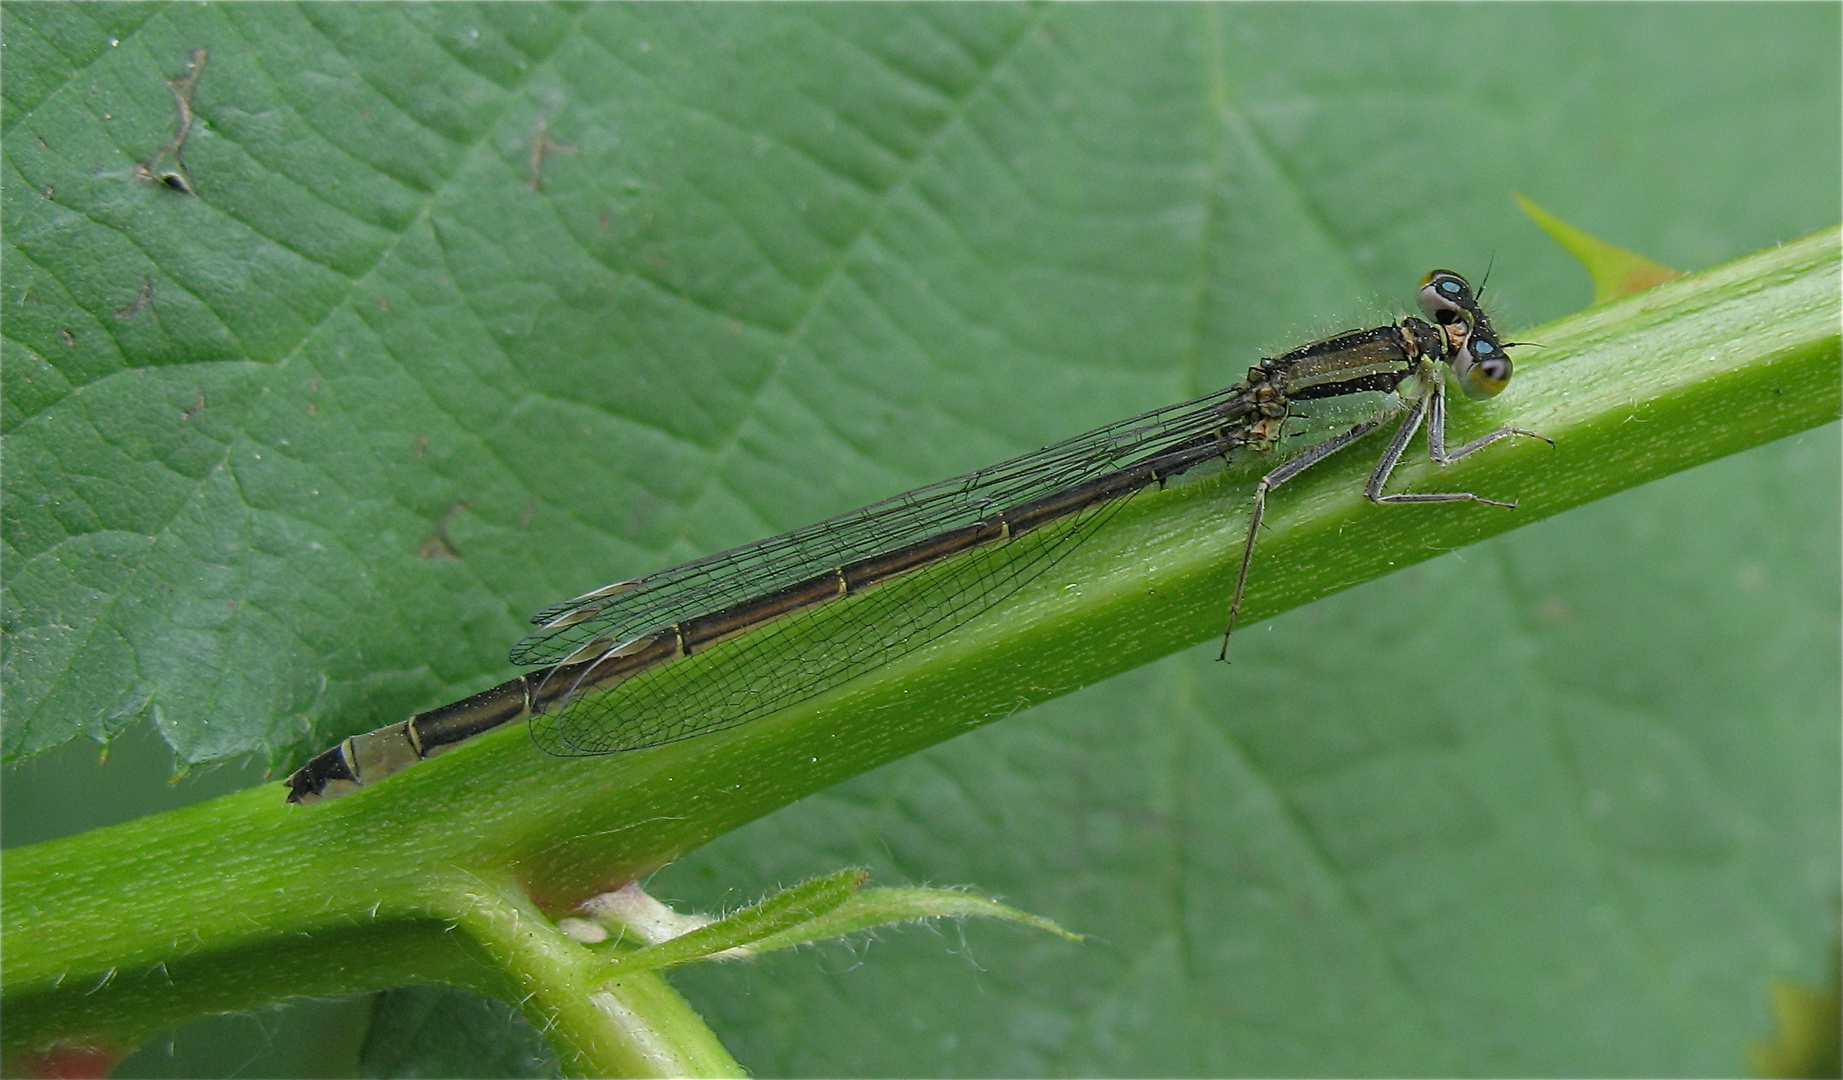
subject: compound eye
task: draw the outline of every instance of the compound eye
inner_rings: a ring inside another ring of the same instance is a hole
[[[1445,270],[1435,270],[1424,278],[1418,297],[1418,304],[1426,317],[1442,325],[1453,325],[1463,322],[1469,326],[1475,323],[1476,304],[1469,285],[1461,276]]]
[[[1462,390],[1469,398],[1482,399],[1494,396],[1503,390],[1510,380],[1513,366],[1511,360],[1495,342],[1486,337],[1474,337],[1453,365]]]

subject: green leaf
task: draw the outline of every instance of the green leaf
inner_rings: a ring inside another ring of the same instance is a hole
[[[1518,206],[1548,234],[1586,267],[1594,280],[1594,303],[1599,304],[1647,289],[1681,276],[1683,272],[1662,265],[1600,239],[1563,221],[1519,193],[1512,193]]]
[[[1843,1071],[1843,1002],[1838,979],[1834,973],[1829,987],[1823,990],[1781,983],[1772,986],[1772,998],[1776,1023],[1773,1038],[1756,1044],[1750,1057],[1751,1075],[1767,1077],[1828,1077]]]
[[[836,908],[805,923],[756,941],[752,950],[761,953],[796,947],[894,924],[946,918],[982,917],[1021,924],[1076,942],[1084,940],[1083,935],[1072,933],[1053,922],[976,894],[958,890],[930,888],[881,888],[863,890]]]
[[[1581,307],[1579,271],[1511,209],[1521,189],[1583,227],[1685,267],[1706,267],[1834,222],[1838,203],[1837,14],[1831,7],[1167,8],[62,7],[5,7],[4,159],[5,753],[14,759],[151,720],[180,760],[284,759],[498,680],[525,613],[575,591],[811,520],[1233,379],[1252,357],[1376,317],[1432,265],[1494,270],[1489,298],[1507,331]],[[923,934],[890,940],[844,971],[797,954],[673,975],[758,1073],[1734,1072],[1771,1028],[1770,981],[1821,984],[1836,920],[1836,429],[1683,475],[1250,629],[1229,672],[1191,656],[1164,662],[843,786],[715,843],[657,883],[699,908],[848,863],[890,879],[969,881],[1075,926],[1103,927],[1113,950],[966,932],[983,970],[945,960]],[[145,812],[80,744],[8,775],[8,841]],[[185,155],[198,200],[133,178],[173,135],[172,80],[195,48],[210,47]],[[1516,410],[1534,361],[1494,409]]]
[[[959,890],[914,888],[882,888],[859,891],[866,872],[850,869],[793,886],[725,918],[704,924],[615,957],[612,965],[624,972],[675,967],[692,961],[748,958],[899,923],[952,917],[983,916],[1027,925],[1075,942],[1083,939],[1052,922],[990,899]],[[622,919],[597,901],[590,904],[605,921],[621,925]]]
[[[611,958],[610,968],[620,971],[643,971],[676,966],[730,950],[745,948],[762,939],[780,935],[825,916],[850,900],[868,874],[856,869],[841,871],[785,889],[729,916],[683,934]]]
[[[559,1076],[560,1064],[549,1044],[512,1008],[491,999],[451,988],[415,986],[396,989],[380,996],[361,1057],[363,1075],[371,1077],[491,1078]]]

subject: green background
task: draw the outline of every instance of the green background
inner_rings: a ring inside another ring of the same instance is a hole
[[[1513,189],[1606,238],[1682,268],[1700,268],[1835,222],[1839,200],[1839,12],[1834,6],[630,7],[6,6],[4,11],[5,737],[5,843],[41,840],[247,783],[329,740],[498,681],[527,612],[588,587],[802,523],[1234,380],[1252,357],[1388,314],[1429,267],[1495,271],[1486,300],[1513,331],[1583,306],[1587,277],[1513,209]],[[764,1074],[1734,1074],[1771,1030],[1769,984],[1823,985],[1834,965],[1838,895],[1838,444],[1833,425],[1463,550],[1246,631],[1227,670],[1202,647],[882,769],[729,835],[655,877],[655,892],[697,908],[731,907],[812,873],[862,863],[879,883],[969,884],[1095,937],[1082,946],[998,926],[927,928],[673,977],[747,1067]],[[471,1006],[394,994],[367,1039],[367,1002],[322,1004],[198,1024],[123,1063],[122,1075],[415,1074],[418,1017]],[[170,79],[208,46],[185,158],[198,200],[134,179],[173,131]],[[230,766],[166,787],[173,761]],[[541,122],[558,146],[530,171]]]

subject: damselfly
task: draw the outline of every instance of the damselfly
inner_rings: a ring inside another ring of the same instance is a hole
[[[735,726],[825,692],[955,630],[1040,577],[1136,494],[1214,465],[1266,458],[1283,461],[1256,484],[1224,635],[1224,651],[1238,613],[1269,492],[1405,413],[1363,490],[1370,501],[1385,505],[1463,501],[1515,506],[1466,492],[1385,494],[1383,488],[1418,428],[1427,424],[1431,459],[1443,465],[1510,436],[1544,437],[1505,426],[1449,452],[1445,446],[1445,376],[1475,399],[1498,394],[1511,378],[1511,361],[1466,279],[1446,270],[1423,278],[1417,301],[1425,317],[1335,335],[1254,365],[1245,380],[1207,396],[1143,414],[959,478],[936,483],[798,530],[583,594],[532,616],[539,629],[512,647],[511,663],[543,666],[486,691],[344,742],[312,759],[287,780],[291,802],[310,802],[372,783],[484,732],[527,716],[537,745],[556,756],[581,756],[651,748]]]

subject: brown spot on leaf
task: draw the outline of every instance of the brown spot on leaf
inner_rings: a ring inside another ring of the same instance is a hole
[[[209,54],[208,49],[202,47],[193,50],[188,61],[186,74],[166,82],[174,101],[176,116],[174,136],[147,162],[136,166],[136,177],[146,182],[158,183],[170,190],[194,197],[196,193],[182,158],[182,151],[195,118],[192,104],[193,94]],[[170,155],[173,168],[163,170],[162,163]]]
[[[151,306],[154,298],[154,288],[150,278],[144,277],[140,291],[132,302],[114,312],[112,317],[124,321],[131,319],[145,309]]]
[[[539,118],[537,130],[528,154],[527,169],[527,189],[535,194],[540,188],[544,160],[551,153],[575,154],[577,148],[573,145],[557,143],[550,139],[547,119]]]
[[[459,561],[459,553],[448,532],[448,522],[458,513],[470,506],[472,500],[463,500],[454,504],[435,525],[431,532],[418,546],[418,557],[425,560]]]

